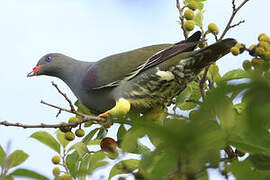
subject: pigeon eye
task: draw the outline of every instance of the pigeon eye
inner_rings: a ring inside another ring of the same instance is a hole
[[[53,59],[52,58],[51,56],[47,56],[46,59],[47,62],[49,62]]]

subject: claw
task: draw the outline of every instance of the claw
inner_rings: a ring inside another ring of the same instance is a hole
[[[104,118],[105,119],[109,117],[109,112],[107,111],[98,115],[98,118]]]

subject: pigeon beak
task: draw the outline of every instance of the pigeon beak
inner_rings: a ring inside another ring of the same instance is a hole
[[[27,74],[27,77],[37,76],[39,71],[39,69],[44,65],[38,65],[34,67],[33,70],[32,72],[31,70],[31,72]]]

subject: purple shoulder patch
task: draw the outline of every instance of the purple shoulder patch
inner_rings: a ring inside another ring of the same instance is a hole
[[[83,84],[83,88],[89,90],[90,90],[95,87],[96,87],[97,83],[97,72],[94,67],[94,65],[91,65],[88,70],[84,77],[82,82]]]

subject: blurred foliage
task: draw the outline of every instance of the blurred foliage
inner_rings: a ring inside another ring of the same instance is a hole
[[[159,123],[151,121],[141,114],[129,114],[125,117],[109,119],[107,123],[102,124],[84,123],[84,129],[87,133],[83,138],[71,143],[72,138],[67,138],[66,134],[72,132],[75,128],[82,129],[82,124],[78,127],[67,127],[56,131],[56,137],[44,131],[35,132],[31,137],[46,145],[56,152],[57,156],[61,157],[61,161],[57,166],[62,168],[59,174],[54,173],[55,179],[76,179],[83,180],[92,175],[96,169],[106,167],[109,163],[113,164],[108,179],[125,179],[123,175],[131,175],[138,180],[191,180],[195,179],[202,180],[208,179],[208,169],[216,169],[225,179],[232,175],[237,179],[270,179],[270,138],[269,133],[270,123],[269,119],[270,105],[270,72],[269,67],[270,39],[265,33],[258,36],[258,43],[246,48],[246,45],[239,43],[232,48],[232,54],[237,55],[248,52],[253,59],[244,61],[242,69],[234,69],[221,76],[217,64],[212,64],[207,72],[201,72],[196,80],[190,83],[187,87],[175,100],[170,111],[165,112],[163,123]],[[215,23],[209,23],[207,31],[203,30],[204,0],[185,0],[183,10],[187,9],[183,23],[183,29],[187,34],[196,27],[202,30],[204,40],[207,34],[212,34],[217,41],[219,30]],[[15,151],[8,156],[0,145],[0,163],[2,170],[1,176],[9,179],[18,176],[40,179],[48,178],[26,169],[17,169],[10,173],[6,171],[20,164],[29,156],[22,151]],[[112,123],[119,124],[115,139],[106,137]],[[79,113],[92,114],[83,104],[78,101],[75,104]],[[130,154],[137,155],[138,158],[127,159]],[[140,138],[148,138],[151,143],[146,143]],[[208,42],[202,41],[200,48],[206,46]],[[204,85],[200,83],[204,75],[206,79]],[[75,118],[81,119],[80,115]]]

